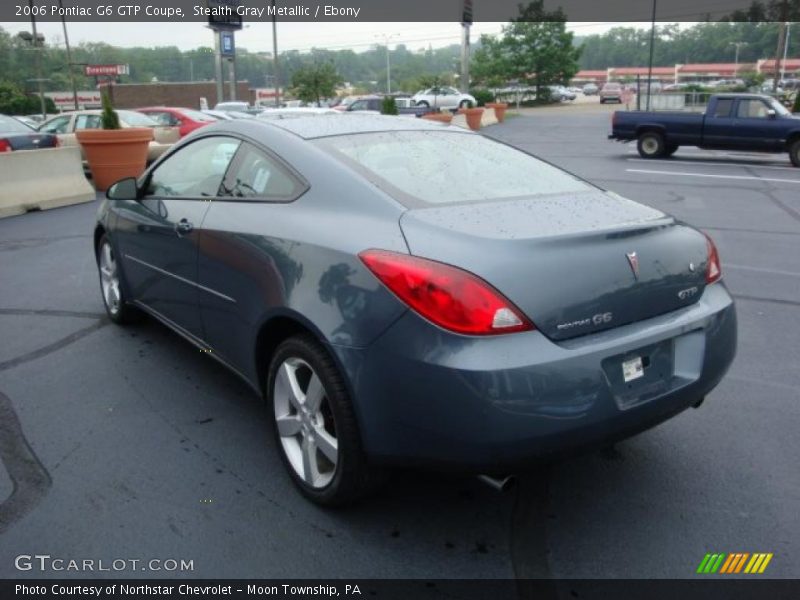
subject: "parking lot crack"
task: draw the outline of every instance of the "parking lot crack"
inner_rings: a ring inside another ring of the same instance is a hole
[[[4,533],[10,526],[32,510],[46,494],[53,483],[49,474],[36,455],[25,437],[10,399],[0,391],[0,460],[4,465],[13,484],[13,492],[0,506],[0,534]]]

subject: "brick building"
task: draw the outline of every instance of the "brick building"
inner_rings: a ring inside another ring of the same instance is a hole
[[[186,82],[123,84],[114,84],[106,87],[110,90],[112,102],[115,108],[124,109],[131,109],[148,106],[173,106],[200,109],[200,98],[206,98],[210,108],[217,104],[216,83],[212,82]],[[253,93],[247,81],[238,81],[237,86],[237,100],[253,103]],[[224,88],[226,99],[229,89],[227,82]]]

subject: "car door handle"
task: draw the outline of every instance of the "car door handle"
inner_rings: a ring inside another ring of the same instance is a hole
[[[174,229],[178,235],[189,233],[193,230],[193,224],[188,221],[188,220],[184,218],[175,224]]]

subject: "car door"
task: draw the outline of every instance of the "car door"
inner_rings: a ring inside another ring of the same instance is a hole
[[[702,135],[702,147],[724,149],[738,147],[739,143],[734,132],[736,120],[734,114],[735,98],[718,98],[712,108],[704,117]],[[686,132],[690,137],[692,132]]]
[[[55,134],[58,138],[60,146],[77,146],[78,144],[72,128],[73,115],[62,115],[50,119],[39,126],[38,131],[45,133]],[[81,154],[84,161],[83,151],[81,147]]]
[[[200,235],[198,282],[203,287],[216,293],[200,293],[200,310],[209,348],[220,358],[247,376],[253,376],[253,350],[261,319],[268,308],[286,305],[285,298],[299,279],[302,268],[290,254],[294,244],[283,237],[287,218],[291,219],[292,204],[308,187],[303,178],[276,156],[247,142],[243,142],[223,182],[223,194],[212,202]]]
[[[785,136],[783,132],[784,126],[780,119],[775,116],[774,111],[768,103],[759,98],[740,98],[737,103],[735,125],[734,131],[737,139],[737,146],[746,149],[766,151],[778,151],[784,148],[785,144],[782,140]]]
[[[158,316],[197,340],[203,340],[203,330],[199,312],[198,293],[211,293],[198,286],[197,279],[197,266],[199,231],[212,200],[219,192],[224,175],[240,143],[238,139],[221,135],[200,138],[178,150],[155,167],[141,183],[142,190],[138,201],[126,201],[119,206],[115,237],[129,289],[129,295]]]

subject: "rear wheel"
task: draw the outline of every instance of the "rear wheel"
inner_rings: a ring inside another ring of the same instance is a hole
[[[465,99],[459,102],[459,108],[467,108],[469,104],[470,101]]]
[[[663,156],[665,152],[665,144],[663,136],[659,133],[654,131],[648,131],[639,135],[637,143],[637,148],[638,152],[642,158],[657,158]]]
[[[426,101],[422,100],[424,101],[419,101],[416,106],[429,108],[430,106],[430,104]]]
[[[789,147],[789,156],[792,163],[795,167],[800,167],[800,137],[791,143]]]
[[[281,458],[293,481],[307,498],[320,505],[335,506],[349,503],[364,495],[372,486],[374,478],[361,446],[359,431],[350,399],[342,378],[327,351],[311,335],[298,335],[285,340],[277,349],[269,367],[267,382],[268,399]]]

